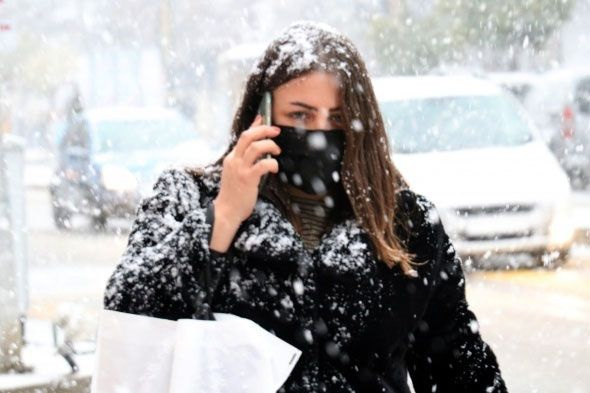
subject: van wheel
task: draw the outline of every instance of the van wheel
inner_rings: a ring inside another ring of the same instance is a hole
[[[560,250],[548,251],[540,253],[537,257],[538,261],[538,266],[543,268],[550,269],[556,269],[566,264],[569,258],[569,249],[567,250]]]
[[[579,174],[578,176],[572,178],[571,181],[571,185],[573,190],[576,191],[585,191],[588,187],[588,181],[584,175],[583,174]]]
[[[60,207],[55,207],[54,205],[53,210],[53,218],[55,226],[60,230],[67,230],[71,229],[71,213],[65,209]]]
[[[102,213],[97,216],[93,216],[91,220],[91,225],[93,230],[96,231],[101,232],[105,230],[107,226],[108,218],[106,214]]]

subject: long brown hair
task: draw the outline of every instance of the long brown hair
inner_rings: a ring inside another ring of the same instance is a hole
[[[347,197],[343,197],[351,213],[370,237],[379,259],[391,267],[398,264],[406,274],[412,273],[412,257],[403,246],[395,230],[397,209],[395,191],[408,186],[390,159],[390,148],[383,121],[366,67],[359,53],[350,40],[328,26],[309,22],[297,22],[290,26],[270,44],[247,79],[241,102],[233,119],[231,143],[225,153],[214,163],[220,167],[224,158],[234,147],[242,131],[248,129],[256,115],[264,91],[273,91],[282,84],[313,71],[322,71],[335,74],[340,81],[340,90],[346,146],[343,158],[341,176],[343,189]],[[270,172],[266,185],[260,194],[274,200],[295,226],[299,225],[298,217],[291,209],[288,196],[277,176]]]

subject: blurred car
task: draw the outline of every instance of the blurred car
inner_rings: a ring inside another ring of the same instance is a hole
[[[374,86],[393,149],[393,160],[413,189],[429,198],[437,205],[440,218],[460,255],[480,266],[501,264],[507,268],[517,256],[525,257],[515,264],[528,263],[556,266],[567,259],[574,232],[570,219],[571,190],[566,175],[539,136],[533,123],[516,99],[491,82],[471,77],[453,77],[426,76],[418,77],[374,78]]]
[[[545,140],[568,175],[572,187],[576,190],[587,190],[590,185],[590,69],[563,69],[546,73],[534,83],[524,103],[536,122]]]
[[[58,146],[58,165],[50,186],[54,221],[58,228],[67,228],[73,214],[81,214],[91,218],[95,226],[103,227],[109,217],[126,217],[132,215],[141,197],[149,193],[157,175],[166,167],[173,164],[199,165],[216,157],[210,146],[200,139],[191,124],[179,114],[171,110],[159,108],[102,108],[83,112],[69,122]]]

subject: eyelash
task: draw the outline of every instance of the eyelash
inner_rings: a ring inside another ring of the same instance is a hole
[[[293,112],[289,114],[290,117],[296,120],[302,120],[304,119],[300,116],[303,115],[307,118],[307,114],[308,113],[299,111],[297,112]],[[332,121],[337,122],[337,123],[342,121],[342,119],[340,115],[332,115],[334,116],[330,116],[331,120]]]
[[[304,115],[307,116],[307,113],[303,112],[293,112],[289,114],[290,117],[296,120],[301,120],[302,118],[301,119],[300,115]]]

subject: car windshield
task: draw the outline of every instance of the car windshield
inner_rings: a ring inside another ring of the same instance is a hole
[[[95,144],[97,152],[107,152],[112,151],[116,152],[127,151],[169,148],[176,146],[184,142],[195,140],[197,135],[189,123],[181,118],[169,117],[171,118],[149,119],[132,119],[102,120],[95,123],[95,131],[96,139]]]
[[[499,95],[497,96],[464,96],[390,101],[380,103],[388,134],[395,152],[404,153],[421,153],[437,151],[448,151],[479,148],[521,145],[532,140],[531,125],[520,111],[515,106],[515,102]]]

